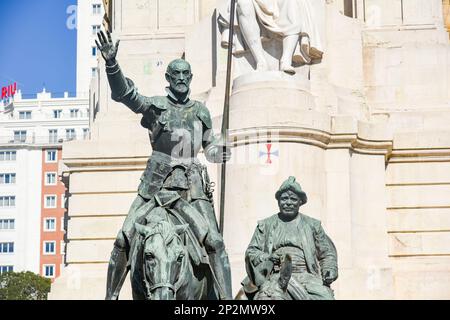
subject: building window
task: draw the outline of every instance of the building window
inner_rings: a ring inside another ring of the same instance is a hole
[[[79,116],[79,109],[71,109],[70,112],[70,118],[78,118]]]
[[[4,253],[2,254],[9,253],[14,253],[14,242],[2,242],[4,243],[0,243],[0,253]]]
[[[19,119],[23,120],[27,120],[32,119],[32,112],[30,111],[23,111],[19,112]]]
[[[93,10],[93,14],[96,15],[101,14],[101,4],[93,4],[92,6]]]
[[[65,241],[63,240],[61,240],[60,245],[60,253],[61,255],[65,255]]]
[[[16,161],[16,151],[1,151],[0,154],[0,161]]]
[[[54,241],[44,241],[43,246],[45,256],[46,255],[52,255],[56,254],[56,242]]]
[[[60,119],[62,116],[62,110],[53,110],[53,118],[58,119]]]
[[[14,230],[15,228],[15,220],[13,219],[0,219],[0,230]]]
[[[57,143],[58,141],[58,130],[56,129],[50,129],[49,132],[49,143]]]
[[[46,154],[46,162],[48,163],[57,162],[57,151],[55,150],[48,150]]]
[[[96,57],[97,55],[97,47],[93,46],[92,47],[91,53],[93,57]]]
[[[56,208],[56,196],[54,195],[47,195],[49,196],[45,196],[45,208]]]
[[[13,266],[0,266],[0,274],[6,273],[9,272],[13,272],[14,270]]]
[[[94,67],[92,68],[91,69],[92,77],[96,77],[98,68]]]
[[[15,207],[16,197],[14,196],[0,196],[0,208],[10,208]]]
[[[75,129],[66,129],[66,140],[70,141],[71,140],[75,140],[76,138],[76,134]]]
[[[89,139],[89,130],[88,128],[84,128],[83,131],[83,139],[85,140]]]
[[[44,221],[44,231],[48,232],[52,232],[56,231],[56,218],[45,218]]]
[[[55,276],[55,265],[45,265],[43,266],[44,272],[44,276],[47,278],[54,278]]]
[[[93,35],[97,35],[97,33],[99,33],[101,29],[101,26],[99,25],[93,25],[92,28],[92,33]]]
[[[46,176],[45,185],[55,185],[57,184],[56,173],[50,172],[52,173],[46,173]]]
[[[22,143],[26,142],[27,132],[28,131],[22,130],[18,131],[14,131],[14,142],[17,143],[19,142]]]
[[[64,209],[66,208],[66,198],[64,194],[62,195],[61,196],[61,208]]]
[[[15,184],[16,182],[16,174],[14,173],[1,173],[0,176],[0,184]]]

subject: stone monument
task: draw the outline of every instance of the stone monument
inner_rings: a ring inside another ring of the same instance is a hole
[[[448,32],[444,25],[442,0],[310,0],[316,28],[320,38],[320,47],[314,43],[313,35],[298,42],[292,61],[295,74],[280,71],[282,38],[270,33],[260,24],[263,51],[268,67],[267,71],[257,71],[256,62],[240,30],[238,13],[233,62],[233,85],[230,104],[230,139],[232,143],[232,157],[227,167],[224,237],[231,268],[234,294],[241,289],[240,281],[246,276],[245,253],[257,223],[278,209],[275,201],[266,201],[273,197],[273,190],[289,176],[297,176],[310,199],[301,209],[320,221],[335,245],[339,258],[339,277],[332,285],[336,299],[448,299],[450,282],[449,236],[450,224],[450,197],[449,180],[450,147],[449,78],[450,69]],[[66,143],[63,148],[64,172],[70,182],[69,193],[66,268],[52,286],[50,299],[103,299],[111,248],[133,201],[151,149],[147,133],[139,124],[140,117],[112,100],[103,61],[99,61],[101,71],[91,85],[92,140]],[[166,95],[160,85],[170,61],[182,57],[190,62],[196,79],[191,85],[192,97],[205,103],[210,111],[213,127],[220,127],[225,84],[226,51],[220,40],[227,24],[218,24],[221,14],[226,21],[228,0],[115,0],[108,15],[112,35],[121,40],[120,61],[145,96]],[[299,59],[301,46],[309,43],[323,53],[320,63],[303,64]],[[213,182],[220,182],[217,165],[204,161]],[[121,299],[131,298],[130,285],[124,283]],[[214,202],[221,190],[214,188]],[[289,271],[289,258],[282,269]]]

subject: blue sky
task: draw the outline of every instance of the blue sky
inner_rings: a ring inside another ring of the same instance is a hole
[[[65,91],[75,93],[76,89],[76,29],[69,30],[66,23],[70,15],[66,13],[69,6],[76,4],[77,0],[0,0],[0,37],[1,41],[0,54],[0,88],[16,81],[23,94],[35,94],[42,91],[44,83],[47,91],[61,95]]]

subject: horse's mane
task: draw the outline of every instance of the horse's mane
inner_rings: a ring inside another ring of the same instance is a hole
[[[175,232],[175,229],[173,225],[166,220],[166,216],[162,216],[157,214],[153,215],[151,215],[146,218],[147,222],[147,226],[151,228],[152,231],[151,234],[160,234],[163,238],[165,242],[167,241],[174,236]]]

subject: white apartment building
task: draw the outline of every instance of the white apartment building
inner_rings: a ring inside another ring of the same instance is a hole
[[[40,240],[40,210],[42,151],[37,148],[12,143],[8,144],[1,143],[0,148],[0,272],[11,271],[31,271],[39,274]]]
[[[104,15],[104,9],[102,0],[78,0],[77,19],[77,92],[83,94],[88,94],[91,80],[98,70],[98,62],[97,57],[99,53],[96,47],[95,41],[97,37],[97,33],[102,27],[102,23]]]
[[[65,193],[64,187],[58,178],[56,170],[58,163],[63,142],[68,140],[83,139],[89,139],[89,99],[72,98],[65,94],[63,98],[54,98],[45,91],[38,94],[36,99],[22,99],[21,92],[17,92],[13,103],[7,106],[0,101],[0,273],[11,271],[19,272],[24,271],[29,271],[53,278],[58,274],[60,261],[52,270],[42,257],[46,255],[44,242],[52,237],[58,237],[63,239],[63,229],[64,223],[58,221],[58,234],[47,234],[45,224],[50,219],[45,219],[45,214],[49,212],[44,191],[51,190],[46,179],[50,178],[54,179],[54,186]],[[58,194],[58,214],[63,216],[65,202],[62,194]],[[54,256],[61,260],[62,245],[58,244],[58,251]],[[53,166],[53,175],[46,176],[49,166]],[[49,160],[47,153],[55,158]]]

